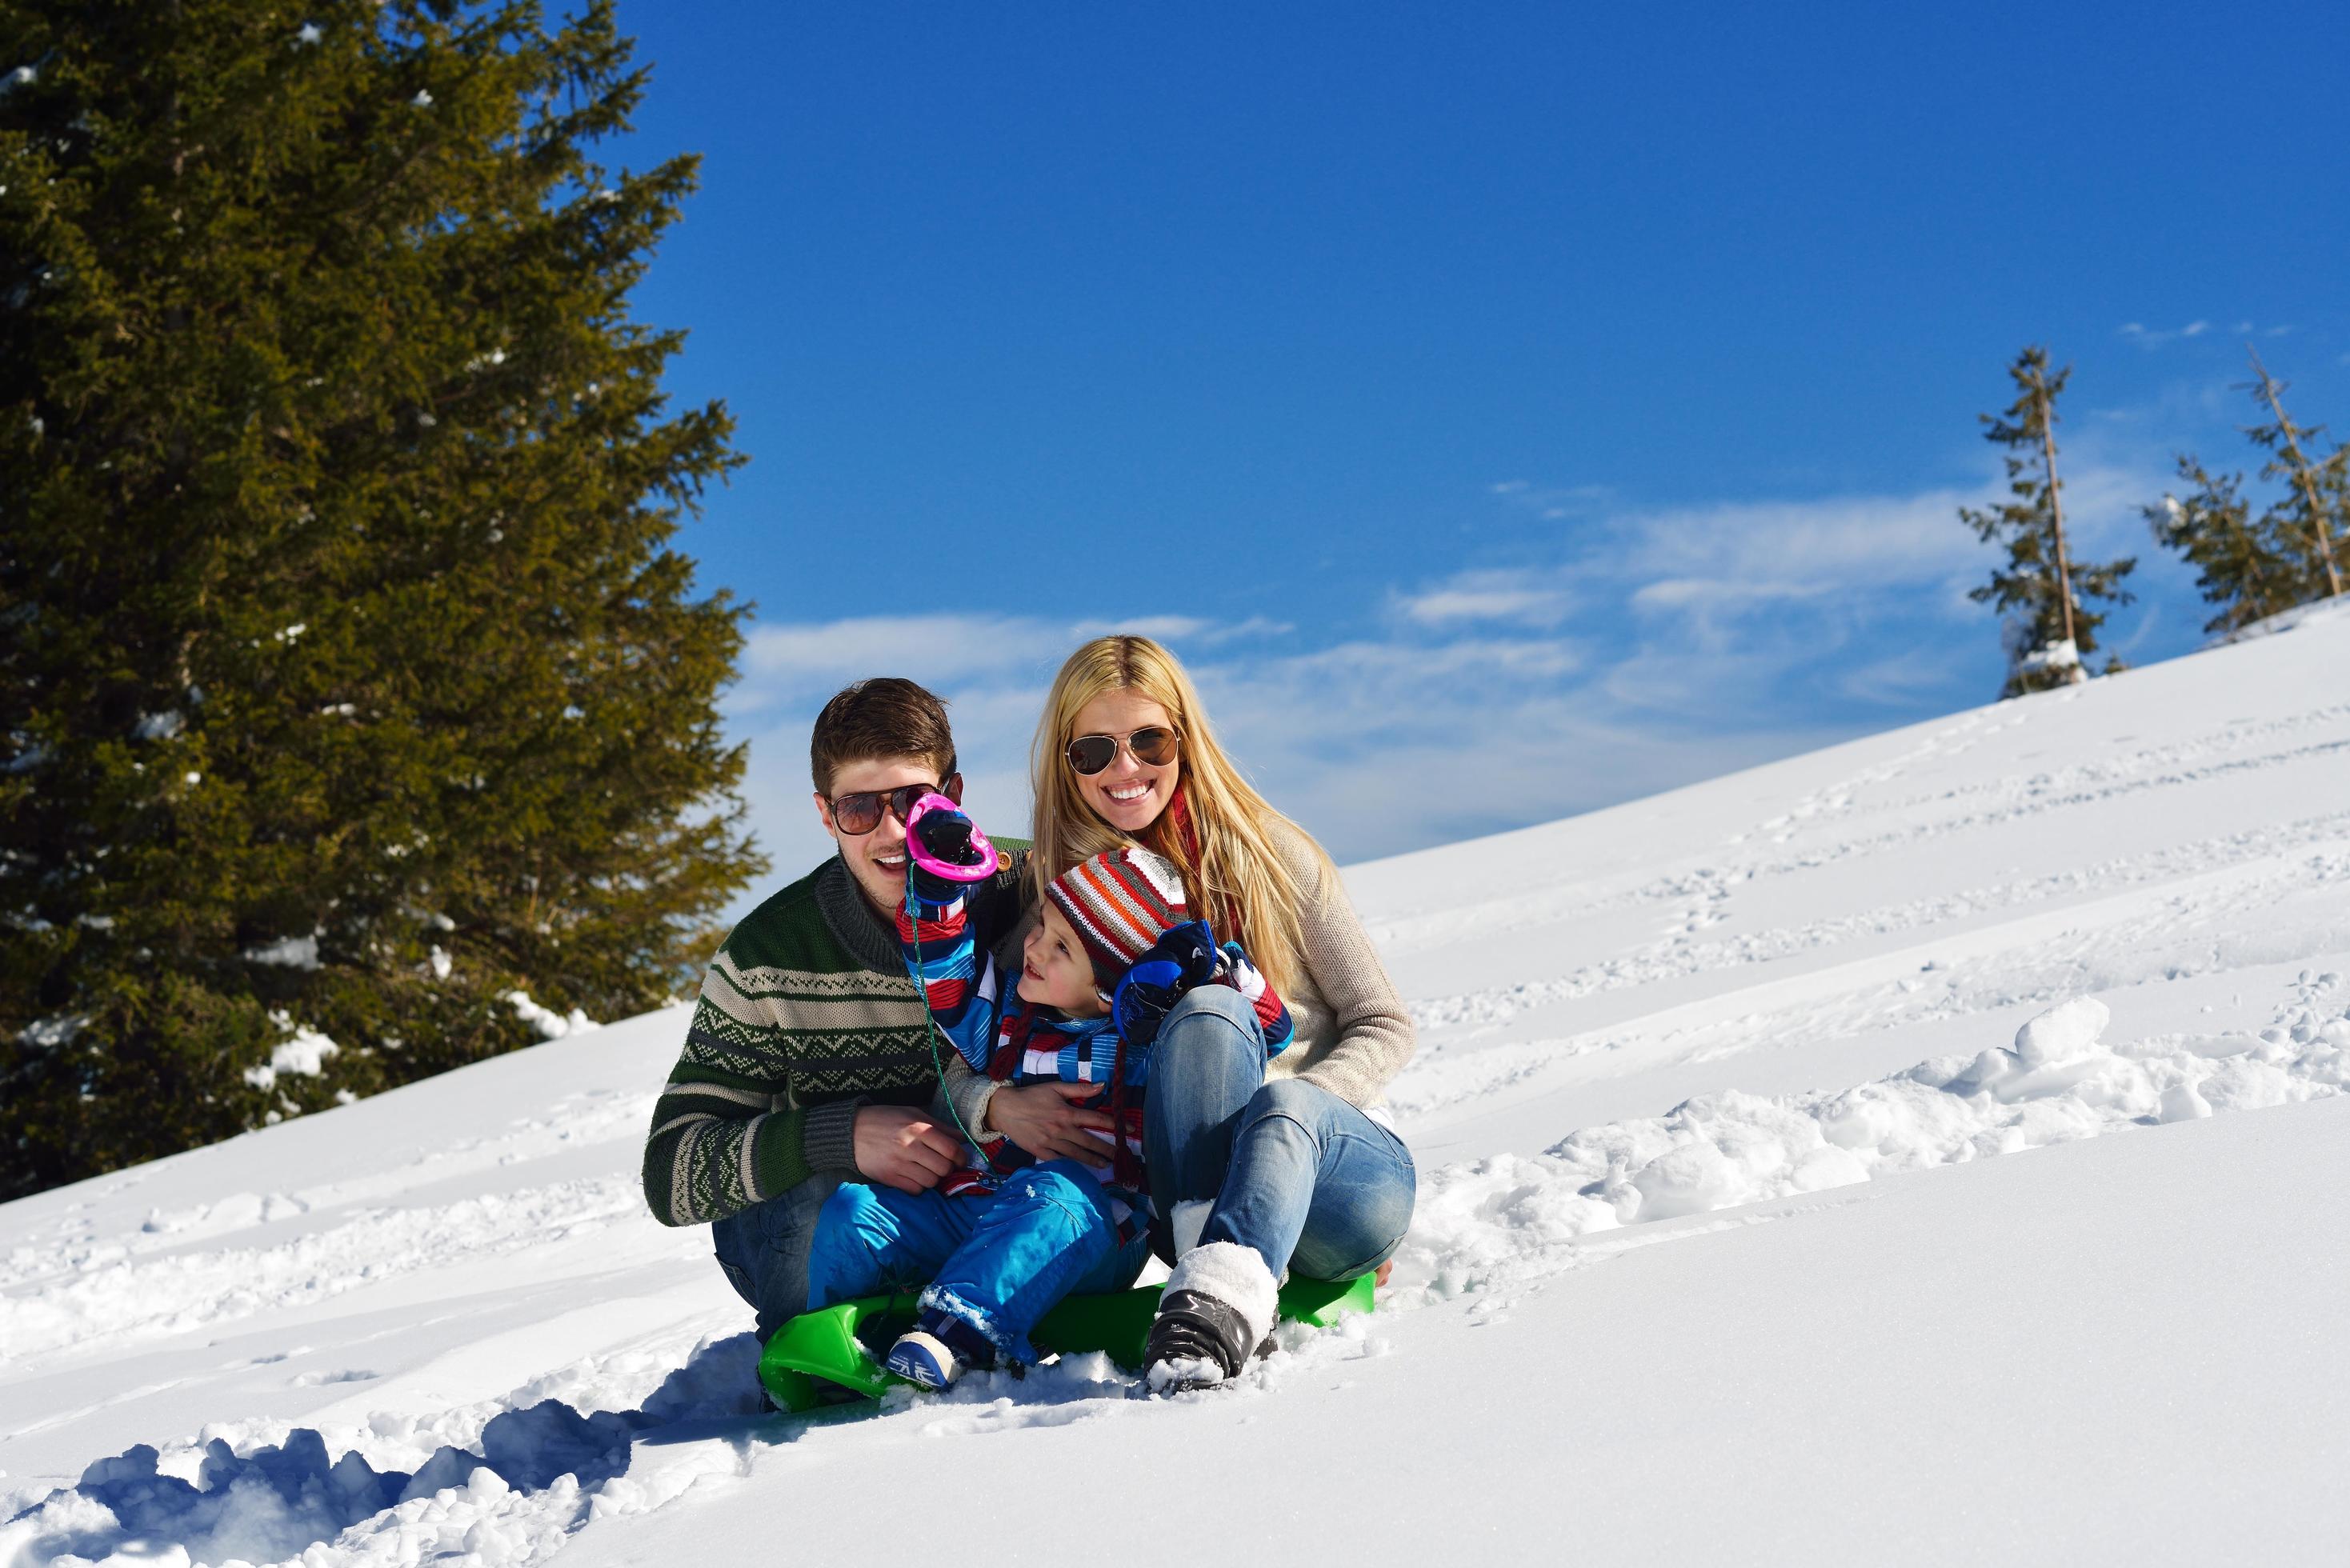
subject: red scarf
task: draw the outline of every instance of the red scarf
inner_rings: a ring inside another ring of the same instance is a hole
[[[1219,908],[1209,906],[1201,871],[1201,851],[1198,833],[1188,803],[1186,787],[1179,783],[1162,816],[1161,842],[1170,842],[1178,852],[1170,856],[1186,871],[1187,893],[1196,892],[1201,896],[1193,901],[1195,908],[1204,910],[1219,940],[1235,940],[1246,945],[1238,904],[1231,899],[1217,900]]]

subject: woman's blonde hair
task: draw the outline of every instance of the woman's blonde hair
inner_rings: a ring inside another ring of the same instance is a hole
[[[1172,860],[1182,871],[1190,902],[1210,919],[1220,940],[1232,938],[1234,915],[1252,960],[1277,991],[1289,992],[1298,976],[1304,952],[1299,909],[1305,893],[1279,854],[1269,829],[1277,823],[1298,832],[1326,864],[1326,854],[1250,785],[1218,745],[1197,691],[1175,656],[1148,637],[1115,634],[1082,645],[1063,664],[1048,694],[1031,754],[1035,816],[1031,869],[1040,898],[1045,884],[1074,865],[1127,841],[1087,805],[1064,753],[1083,708],[1106,692],[1126,689],[1156,702],[1170,715],[1180,736],[1180,775],[1197,841],[1197,854],[1181,842],[1169,808],[1139,836],[1147,846]]]

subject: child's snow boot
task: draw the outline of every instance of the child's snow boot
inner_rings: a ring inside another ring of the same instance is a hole
[[[951,1386],[968,1369],[993,1367],[995,1358],[993,1347],[972,1326],[949,1313],[934,1308],[921,1312],[913,1329],[899,1336],[891,1345],[883,1364],[888,1371],[924,1388],[942,1389]]]
[[[1274,1277],[1253,1248],[1222,1241],[1196,1247],[1180,1257],[1163,1290],[1146,1347],[1147,1384],[1154,1394],[1213,1386],[1237,1375],[1266,1340],[1278,1311],[1278,1288]]]

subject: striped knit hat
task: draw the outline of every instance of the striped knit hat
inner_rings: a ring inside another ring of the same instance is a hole
[[[1170,860],[1139,846],[1127,846],[1092,857],[1057,877],[1047,886],[1046,895],[1076,931],[1090,958],[1097,983],[1107,991],[1166,930],[1188,919],[1185,894],[1178,869]]]

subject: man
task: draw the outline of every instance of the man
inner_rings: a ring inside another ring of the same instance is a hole
[[[951,1121],[931,1111],[939,1072],[921,997],[905,971],[893,924],[905,889],[905,812],[930,788],[959,800],[962,787],[943,703],[910,680],[885,678],[862,680],[836,694],[817,717],[810,742],[817,815],[838,852],[820,867],[768,898],[735,927],[707,970],[681,1056],[655,1107],[642,1177],[652,1213],[669,1226],[711,1223],[716,1257],[733,1287],[754,1307],[762,1338],[806,1308],[808,1242],[823,1202],[844,1179],[925,1191],[966,1158]],[[1015,934],[1021,914],[1019,855],[970,898],[977,939],[991,948]]]

